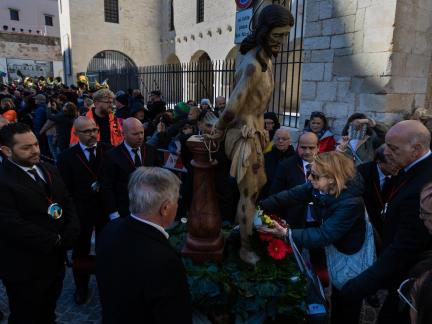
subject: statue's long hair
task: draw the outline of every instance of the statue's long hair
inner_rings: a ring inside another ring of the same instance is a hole
[[[294,19],[290,11],[280,5],[272,4],[263,8],[258,18],[256,29],[248,36],[243,40],[240,46],[240,53],[244,55],[253,48],[258,47],[256,57],[262,67],[264,73],[267,69],[267,64],[260,54],[263,50],[270,58],[272,55],[271,49],[266,45],[266,38],[269,32],[275,27],[294,26]]]

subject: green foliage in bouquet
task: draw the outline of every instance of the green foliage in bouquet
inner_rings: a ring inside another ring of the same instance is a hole
[[[238,257],[239,245],[239,236],[237,231],[233,230],[232,226],[226,226],[223,230],[226,240],[223,262],[219,264],[215,263],[196,264],[187,258],[183,258],[188,277],[188,282],[192,297],[192,302],[194,309],[204,314],[227,314],[238,315],[244,320],[262,314],[269,318],[274,318],[278,316],[287,316],[291,318],[300,320],[305,317],[306,307],[304,300],[306,295],[306,280],[299,271],[291,249],[283,241],[275,243],[270,247],[272,241],[268,236],[266,242],[256,232],[252,238],[252,246],[261,258],[255,267],[246,264]],[[180,223],[170,231],[170,240],[174,247],[180,252],[186,237],[186,225]],[[281,258],[281,250],[286,249],[284,257]]]

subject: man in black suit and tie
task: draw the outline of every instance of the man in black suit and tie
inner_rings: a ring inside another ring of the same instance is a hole
[[[309,132],[299,135],[297,151],[293,157],[283,160],[278,164],[275,176],[270,188],[270,195],[278,193],[284,190],[287,190],[307,182],[308,170],[310,171],[310,164],[319,151],[318,138],[315,133]],[[311,213],[311,209],[306,206],[296,206],[280,211],[280,216],[286,220],[292,228],[305,227],[305,222],[311,223],[315,222]]]
[[[432,157],[430,149],[431,134],[421,122],[411,120],[400,122],[393,126],[386,135],[385,155],[389,162],[401,169],[395,180],[395,185],[383,209],[382,247],[381,252],[376,262],[365,271],[355,278],[348,281],[343,288],[341,292],[346,300],[353,299],[360,299],[381,289],[388,289],[388,295],[378,317],[378,323],[389,323],[394,324],[409,323],[408,310],[404,309],[401,313],[397,289],[400,283],[407,278],[409,269],[423,252],[430,247],[431,239],[419,216],[420,196],[421,189],[428,183],[432,181]]]
[[[123,121],[123,134],[124,140],[122,144],[107,152],[106,156],[102,164],[102,171],[101,192],[103,205],[111,220],[121,216],[122,217],[129,215],[129,206],[127,186],[130,174],[137,168],[141,166],[152,166],[157,165],[157,156],[156,149],[148,144],[143,146],[144,140],[144,128],[142,124],[138,119],[131,117]]]
[[[40,163],[40,153],[38,141],[28,125],[21,123],[14,123],[3,127],[0,131],[1,148],[8,158],[0,167],[0,254],[4,261],[0,263],[0,275],[8,293],[10,312],[9,323],[38,324],[55,323],[55,314],[56,302],[61,292],[65,272],[64,265],[66,250],[73,246],[79,234],[79,223],[73,203],[60,176],[55,168],[45,163]]]
[[[74,122],[74,130],[75,134],[79,139],[78,143],[62,153],[58,159],[57,166],[69,192],[72,195],[80,222],[80,235],[78,241],[74,247],[72,257],[74,264],[73,270],[76,287],[74,298],[75,302],[79,305],[86,303],[88,292],[88,285],[90,277],[88,269],[83,269],[84,265],[88,263],[88,257],[91,246],[91,239],[94,227],[97,235],[108,220],[102,209],[99,190],[100,184],[100,166],[104,155],[106,151],[113,147],[109,144],[101,142],[97,142],[97,136],[99,129],[93,120],[83,116],[79,116]]]
[[[394,179],[398,172],[398,168],[389,162],[384,154],[385,144],[382,144],[375,152],[374,161],[365,163],[358,166],[357,169],[362,177],[364,184],[364,191],[363,196],[366,208],[371,222],[380,238],[382,234],[382,225],[383,221],[382,214],[385,204],[389,198],[391,192],[394,187]]]
[[[190,298],[184,266],[178,255],[168,240],[169,235],[164,229],[171,225],[176,215],[178,204],[180,181],[170,170],[154,167],[149,168],[138,168],[131,176],[129,184],[130,216],[111,221],[103,230],[98,241],[97,248],[96,273],[102,306],[103,324],[144,323],[149,324],[158,323],[176,323],[187,324],[192,322]]]

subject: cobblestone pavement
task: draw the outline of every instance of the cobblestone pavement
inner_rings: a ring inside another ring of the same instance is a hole
[[[95,278],[92,276],[89,287],[89,299],[87,304],[79,306],[76,305],[73,300],[73,294],[75,290],[71,269],[67,268],[62,294],[57,304],[57,324],[97,324],[101,323],[101,307],[99,303],[99,298]],[[0,287],[0,308],[6,316],[8,313],[8,306],[7,297],[3,286]],[[5,320],[0,322],[2,324],[8,322]]]
[[[92,276],[89,287],[90,288],[88,301],[85,305],[77,306],[73,300],[73,294],[75,289],[71,269],[67,268],[62,294],[57,305],[57,316],[58,324],[97,324],[101,323],[101,309],[95,277]],[[377,310],[368,306],[363,308],[360,324],[374,324],[376,316]],[[3,286],[0,285],[0,308],[6,315],[8,314],[7,297]],[[198,318],[197,316],[194,316],[194,324],[198,324],[209,323],[209,322]],[[5,320],[0,322],[0,324],[4,324],[8,322]]]

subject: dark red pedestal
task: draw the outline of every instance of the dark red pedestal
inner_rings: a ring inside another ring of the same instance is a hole
[[[214,176],[214,168],[218,161],[210,161],[208,150],[203,140],[200,136],[192,136],[187,142],[187,146],[193,154],[193,159],[191,163],[194,168],[194,178],[192,204],[189,213],[187,226],[188,232],[185,244],[182,250],[182,254],[199,263],[210,261],[221,262],[224,248],[224,239],[221,231],[222,221],[220,215],[215,191]]]

